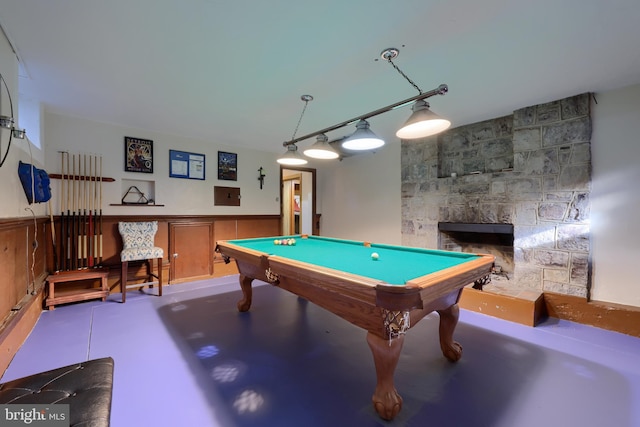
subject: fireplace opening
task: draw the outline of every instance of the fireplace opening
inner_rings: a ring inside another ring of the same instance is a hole
[[[513,224],[485,224],[463,223],[452,223],[438,222],[439,236],[439,248],[444,250],[473,253],[481,253],[494,255],[496,257],[495,266],[495,273],[499,276],[509,280],[509,275],[513,273],[515,266],[513,245],[514,241]]]

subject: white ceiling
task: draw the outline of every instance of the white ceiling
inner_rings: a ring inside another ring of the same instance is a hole
[[[291,138],[304,104],[300,99],[301,94],[313,95],[296,136],[310,133],[416,95],[417,91],[379,55],[388,46],[401,49],[395,62],[424,92],[448,83],[449,94],[430,98],[432,110],[452,120],[453,127],[510,114],[513,110],[586,92],[600,92],[640,82],[640,0],[371,0],[253,0],[0,0],[0,23],[21,59],[25,76],[19,80],[21,96],[42,101],[47,110],[140,129],[139,138],[149,131],[188,136],[214,143],[283,153],[282,142]],[[372,129],[389,141],[410,112],[408,107],[370,119]],[[353,132],[345,127],[328,135],[332,139]]]

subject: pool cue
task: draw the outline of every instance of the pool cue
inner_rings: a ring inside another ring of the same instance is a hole
[[[70,187],[73,181],[71,180],[75,178],[70,176],[70,157],[68,152],[66,152],[66,163],[67,177],[66,194],[67,198],[66,203],[67,213],[66,228],[66,232],[67,246],[65,251],[66,259],[66,266],[65,270],[70,270],[71,268],[72,252],[71,248],[72,248],[73,237],[71,228],[71,224],[70,220],[71,216],[71,194]]]
[[[71,264],[70,268],[75,269],[77,266],[77,227],[76,220],[77,198],[76,185],[77,181],[76,170],[76,159],[74,154],[72,158],[73,172],[72,191],[73,195],[72,199],[73,203],[72,210],[72,216],[71,239],[72,243],[71,248]]]
[[[93,267],[93,241],[92,237],[93,233],[93,226],[92,209],[93,201],[91,189],[92,184],[93,180],[93,156],[89,155],[89,182],[87,183],[88,189],[88,220],[87,243],[87,263],[88,267]]]
[[[76,180],[76,185],[77,189],[76,194],[76,230],[75,248],[76,252],[76,269],[80,269],[81,265],[81,244],[80,240],[81,224],[81,207],[80,203],[81,199],[81,192],[80,194],[81,186],[80,178],[81,176],[81,157],[78,153],[78,172]]]
[[[103,254],[102,252],[103,246],[102,247],[103,238],[103,234],[102,223],[103,219],[102,214],[103,216],[102,209],[102,183],[103,183],[102,179],[103,175],[102,166],[102,156],[100,156],[100,168],[99,201],[99,239],[98,250],[99,264],[102,265],[102,258]]]
[[[49,199],[48,204],[50,220],[50,224],[53,254],[54,267],[56,272],[59,271],[59,265],[56,246],[57,246],[56,241],[56,237],[55,226],[52,209],[51,199]]]
[[[82,206],[83,210],[82,233],[82,267],[85,268],[87,267],[87,216],[87,163],[86,154],[83,154],[83,186],[82,190],[83,194],[82,196],[83,202]]]
[[[75,269],[76,265],[75,257],[76,253],[75,247],[76,245],[76,156],[74,153],[71,164],[73,168],[73,170],[71,177],[72,181],[70,182],[71,186],[71,227],[69,233],[69,269]]]
[[[78,225],[78,269],[81,269],[83,267],[84,257],[84,249],[83,240],[85,224],[85,216],[83,215],[84,197],[84,172],[82,166],[82,157],[79,153],[78,158],[79,180],[82,179],[82,181],[78,183],[78,218],[79,216]],[[84,212],[86,213],[86,209]]]
[[[97,195],[97,160],[96,156],[92,156],[93,165],[93,176],[92,180],[93,192],[92,198],[93,216],[91,231],[91,236],[92,242],[91,246],[92,266],[95,267],[97,263],[96,238],[96,229],[97,213],[96,209],[97,201],[96,197]]]
[[[60,243],[59,247],[60,251],[60,260],[62,268],[64,271],[66,266],[65,261],[66,234],[65,229],[64,201],[65,201],[64,195],[65,177],[64,156],[64,152],[60,152],[61,158],[61,170],[60,193],[60,213],[61,211],[60,220]]]

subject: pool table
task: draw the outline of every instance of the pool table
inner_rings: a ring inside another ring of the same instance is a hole
[[[402,408],[402,398],[395,389],[394,376],[406,332],[427,314],[437,310],[440,316],[439,339],[442,352],[447,359],[454,362],[460,359],[463,349],[452,337],[458,321],[458,298],[463,287],[473,283],[477,289],[489,281],[494,262],[494,256],[406,247],[315,236],[298,235],[248,239],[218,241],[216,249],[228,263],[232,257],[237,264],[243,297],[238,303],[238,309],[243,312],[249,310],[252,300],[252,281],[258,279],[287,290],[318,305],[367,331],[367,342],[372,352],[378,381],[372,399],[374,408],[383,419],[392,420]],[[290,239],[295,239],[295,245],[284,244]]]

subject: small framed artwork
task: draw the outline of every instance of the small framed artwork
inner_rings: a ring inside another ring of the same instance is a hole
[[[153,141],[144,139],[130,137],[124,136],[125,150],[125,171],[132,172],[153,173]]]
[[[237,181],[237,153],[232,153],[218,151],[218,179],[222,180],[226,180]]]
[[[205,155],[174,150],[169,150],[169,156],[170,160],[169,167],[169,177],[181,178],[205,180]]]

